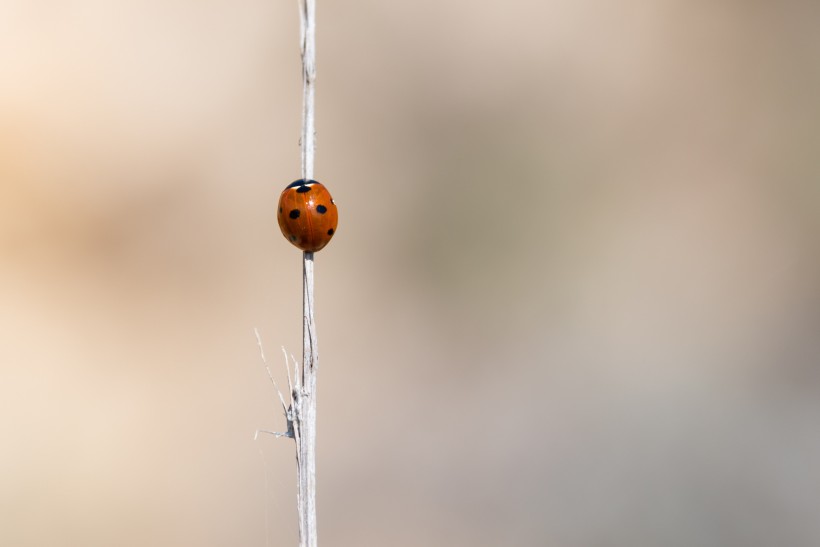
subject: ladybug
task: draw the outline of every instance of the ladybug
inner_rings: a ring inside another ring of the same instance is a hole
[[[283,191],[279,199],[278,214],[278,223],[285,238],[298,248],[306,252],[315,252],[320,250],[328,244],[335,232],[337,227],[338,215],[335,203],[326,187],[318,181],[299,179],[288,185]]]

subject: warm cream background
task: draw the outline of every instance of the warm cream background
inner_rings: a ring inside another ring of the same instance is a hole
[[[815,547],[820,543],[820,99],[820,3],[646,0],[561,0],[520,2],[319,0],[317,178],[328,184],[341,210],[338,236],[317,258],[317,305],[321,352],[319,466],[320,537],[326,546]],[[301,342],[300,256],[279,234],[274,207],[281,188],[298,177],[300,100],[296,1],[90,0],[71,2],[3,0],[0,14],[0,546],[264,546],[266,513],[272,546],[296,545],[293,448],[289,441],[251,440],[256,427],[281,429],[284,423],[257,354],[252,328],[259,327],[281,380],[280,344],[298,354]]]

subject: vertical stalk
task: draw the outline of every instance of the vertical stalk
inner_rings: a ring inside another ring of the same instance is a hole
[[[301,375],[301,393],[296,397],[295,436],[297,447],[298,491],[300,547],[317,547],[316,496],[316,383],[318,364],[318,348],[314,316],[313,276],[314,252],[303,252],[303,355]],[[301,44],[303,86],[303,106],[301,147],[302,179],[309,180],[313,178],[315,146],[315,112],[314,108],[315,88],[315,0],[300,0]]]
[[[297,456],[299,487],[300,547],[317,547],[316,502],[316,392],[318,361],[318,351],[314,315],[313,290],[313,253],[305,252],[303,263],[303,361],[301,386],[302,392],[298,401],[298,419]]]
[[[307,180],[313,178],[313,172],[315,148],[315,111],[314,107],[316,68],[315,63],[315,0],[300,0],[301,45],[303,87],[303,107],[301,145],[302,159],[302,177]]]

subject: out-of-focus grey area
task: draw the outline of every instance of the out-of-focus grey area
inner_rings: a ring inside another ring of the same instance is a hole
[[[820,3],[556,0],[546,2],[318,1],[317,178],[329,187],[341,211],[338,235],[315,259],[319,342],[319,535],[324,546],[815,547],[820,544],[820,77]],[[296,546],[294,443],[253,434],[257,428],[283,430],[285,420],[260,360],[253,329],[259,328],[274,375],[287,383],[280,347],[301,354],[301,256],[279,233],[274,209],[282,187],[298,177],[301,92],[296,1],[34,2],[6,0],[0,6],[0,540],[3,546]]]

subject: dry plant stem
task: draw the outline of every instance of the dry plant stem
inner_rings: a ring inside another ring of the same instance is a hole
[[[301,145],[302,157],[302,177],[307,180],[313,179],[313,170],[315,150],[315,110],[314,106],[316,70],[315,59],[315,0],[300,0],[301,45],[303,87],[303,107]]]
[[[303,365],[301,371],[301,391],[296,398],[297,406],[294,428],[297,449],[299,517],[300,523],[300,547],[317,547],[316,506],[316,394],[318,359],[316,330],[314,321],[313,286],[313,253],[305,252],[303,264],[303,335],[304,339],[303,356]]]
[[[318,351],[314,317],[313,278],[314,257],[312,252],[303,252],[303,357],[300,379],[297,371],[297,381],[301,388],[294,390],[294,437],[296,442],[298,478],[298,502],[300,547],[317,547],[316,491],[316,378],[318,367]],[[315,0],[300,0],[301,46],[303,85],[303,108],[301,146],[302,179],[312,180],[315,150],[314,111],[315,83]]]

